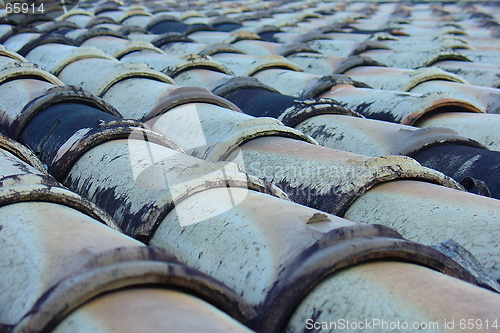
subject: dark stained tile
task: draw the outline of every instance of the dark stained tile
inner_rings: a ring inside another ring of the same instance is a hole
[[[443,318],[459,322],[464,315],[481,321],[498,319],[500,267],[497,235],[500,230],[499,137],[498,47],[500,6],[492,2],[382,2],[370,1],[328,2],[300,1],[84,1],[68,14],[54,6],[59,19],[4,17],[0,22],[0,130],[11,138],[0,135],[0,329],[62,332],[117,331],[246,332],[300,332],[337,318],[439,322],[443,329]]]

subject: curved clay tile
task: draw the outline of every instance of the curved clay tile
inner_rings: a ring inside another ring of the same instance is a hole
[[[413,69],[430,66],[439,61],[448,60],[471,61],[468,57],[452,50],[442,50],[420,51],[406,51],[384,50],[373,50],[364,52],[360,55],[367,56],[378,62],[390,67]]]
[[[226,32],[212,31],[197,31],[189,34],[188,36],[194,40],[201,43],[211,44],[222,43],[231,44],[241,40],[260,40],[261,38],[260,36],[254,33],[247,31],[239,31],[230,33]]]
[[[119,23],[117,22],[111,18],[107,17],[95,17],[84,26],[80,28],[84,28],[89,29],[99,25],[105,24],[116,25]]]
[[[99,49],[93,48],[76,47],[62,44],[52,44],[48,45],[39,45],[27,54],[27,59],[37,64],[45,70],[57,76],[67,65],[75,61],[87,58],[99,58],[103,59],[114,60],[112,57],[107,55]],[[55,54],[59,55],[56,57],[52,56]]]
[[[186,262],[197,261],[199,269],[220,278],[245,296],[244,298],[256,308],[260,316],[250,327],[258,327],[264,325],[273,331],[279,331],[309,288],[317,283],[327,274],[335,273],[338,268],[372,258],[383,259],[388,252],[398,258],[411,258],[412,262],[423,263],[427,266],[436,267],[443,264],[442,255],[407,242],[401,243],[392,231],[381,227],[361,227],[325,214],[267,196],[252,191],[245,196],[249,198],[223,214],[204,219],[206,223],[196,223],[189,226],[189,234],[182,233],[183,220],[181,212],[193,206],[213,208],[216,201],[220,208],[226,188],[211,188],[185,198],[177,204],[177,214],[167,214],[152,237],[152,244],[169,248]],[[88,158],[98,158],[118,167],[119,163],[130,163],[128,157],[117,157],[116,151],[128,152],[132,147],[117,143],[96,149],[78,162],[69,181],[72,187],[80,188],[86,179],[91,182],[96,190],[87,191],[88,195],[99,200],[99,193],[111,187],[116,194],[121,193],[125,181],[131,180],[131,175],[121,174],[120,184],[110,175],[96,175],[88,171]],[[247,244],[244,249],[259,247],[258,252],[273,260],[261,260],[255,257],[255,251],[239,251],[234,242]],[[268,214],[271,207],[273,211],[285,213],[287,223],[276,223],[276,214]],[[243,281],[257,281],[262,288],[257,291],[249,290]],[[445,264],[447,272],[461,275],[464,271]],[[240,260],[246,260],[245,268],[231,269]],[[348,234],[350,240],[359,241],[361,247],[354,246],[342,236]],[[346,256],[339,256],[338,248],[351,249]],[[197,244],[197,251],[185,245],[188,240]],[[285,242],[281,239],[289,235],[295,237],[295,242]],[[138,187],[128,188],[127,192],[134,197]],[[226,249],[230,246],[234,251],[225,251],[222,257],[219,245]],[[167,155],[163,158],[176,158],[180,163],[181,155]],[[256,209],[249,215],[246,205],[251,204]],[[363,255],[365,246],[371,246],[370,255]],[[112,204],[118,197],[114,195],[108,198],[108,205]],[[331,246],[315,248],[318,241]],[[167,186],[175,186],[177,178],[172,178]],[[141,180],[142,186],[152,186],[146,179]],[[267,272],[263,274],[248,275],[249,271]],[[294,278],[304,274],[308,276],[306,280]],[[373,243],[365,241],[365,237],[375,239]],[[277,236],[271,239],[265,235],[270,233]],[[216,240],[206,235],[218,235]],[[224,223],[226,216],[232,223]],[[304,262],[304,255],[311,260]],[[332,262],[333,256],[340,260]],[[158,148],[151,146],[157,154]],[[171,166],[168,172],[175,172]],[[320,231],[315,228],[324,225]],[[306,220],[296,216],[306,216]],[[269,312],[278,315],[268,316]],[[194,174],[197,169],[190,169]],[[138,153],[141,149],[131,151]],[[137,144],[129,141],[129,145]]]
[[[439,80],[462,83],[463,84],[467,83],[464,79],[454,74],[446,72],[440,69],[433,67],[429,67],[412,70],[386,67],[366,66],[359,66],[342,73],[354,79],[365,83],[376,89],[401,91],[410,92],[414,87],[423,82],[434,80]]]
[[[128,330],[139,331],[145,330],[152,332],[170,331],[181,333],[187,333],[195,331],[207,331],[207,327],[214,332],[226,332],[251,333],[249,329],[228,316],[204,299],[174,289],[173,287],[167,288],[153,287],[140,287],[118,291],[113,293],[102,295],[93,299],[66,317],[52,332],[57,333],[67,332],[84,333],[90,330],[98,329],[102,332],[124,331]],[[141,306],[136,306],[139,301]]]
[[[498,89],[472,85],[455,82],[439,79],[421,82],[410,89],[411,92],[422,93],[439,92],[446,93],[453,97],[467,101],[471,103],[478,105],[481,110],[488,113],[496,114],[500,113],[500,105],[499,101],[500,97],[500,92]]]
[[[125,56],[122,60],[127,63],[146,63],[156,70],[160,71],[173,78],[185,71],[201,68],[223,73],[230,75],[234,75],[232,71],[228,67],[221,63],[212,59],[212,57],[205,55],[190,54],[182,57],[178,56],[169,56],[165,54],[145,53],[137,52]]]
[[[433,321],[467,315],[484,320],[496,317],[499,300],[494,294],[438,273],[443,273],[493,289],[498,288],[482,280],[437,250],[404,240],[391,227],[397,228],[404,236],[426,244],[441,242],[444,234],[465,245],[488,271],[498,275],[498,201],[453,189],[463,189],[496,195],[496,154],[456,133],[475,138],[488,147],[498,147],[497,115],[473,112],[497,110],[498,90],[465,85],[459,76],[471,82],[494,83],[498,8],[491,4],[322,2],[304,0],[265,2],[150,2],[136,3],[82,1],[82,9],[63,16],[67,23],[45,23],[35,28],[12,28],[8,19],[0,20],[0,40],[68,83],[81,86],[101,96],[106,102],[78,88],[68,87],[11,51],[0,50],[0,116],[3,131],[27,144],[58,179],[103,207],[118,221],[106,220],[109,225],[151,245],[164,247],[201,272],[180,265],[171,255],[152,247],[148,249],[85,216],[99,210],[78,203],[78,197],[22,162],[17,166],[34,174],[7,174],[5,163],[16,157],[1,158],[0,219],[0,259],[0,329],[66,332],[88,332],[94,323],[101,330],[158,329],[167,319],[178,332],[180,320],[193,324],[184,330],[246,331],[214,306],[259,332],[303,331],[308,317],[331,322],[332,318],[377,318]],[[145,65],[125,64],[94,49],[65,45],[63,36],[101,49],[128,62],[149,62],[155,68],[175,76],[175,81]],[[468,73],[452,75],[434,68],[451,62]],[[364,156],[310,144],[308,134],[333,147],[374,156]],[[359,224],[287,201],[285,192],[297,202],[364,223]],[[258,58],[237,53],[237,46],[248,53],[279,54],[289,58]],[[364,119],[356,111],[368,117],[421,126],[425,128]],[[143,29],[149,24],[150,32],[179,31],[184,35],[155,35]],[[182,153],[182,147],[190,154],[219,162],[207,162]],[[424,164],[404,156],[377,156],[409,153]],[[211,280],[200,272],[213,276],[235,291]],[[45,183],[25,185],[40,176]],[[179,287],[203,300],[179,293]],[[424,127],[437,124],[457,130]],[[210,24],[233,33],[214,31]],[[40,38],[40,31],[49,32],[49,38]],[[20,156],[33,162],[33,153]],[[148,120],[147,124],[121,117]],[[255,76],[234,78],[233,73]],[[426,165],[447,173],[453,180]],[[182,58],[187,52],[200,55]],[[308,44],[292,44],[298,39]]]
[[[500,136],[497,130],[490,130],[491,127],[496,128],[499,121],[499,118],[497,114],[480,114],[460,112],[444,112],[433,115],[432,117],[424,117],[416,122],[415,125],[420,127],[437,126],[442,126],[451,128],[458,132],[461,135],[475,140],[481,143],[490,149],[497,151],[500,151]]]
[[[1,134],[0,135],[0,147],[2,150],[10,153],[39,171],[46,172],[44,166],[31,150],[28,149],[23,145],[14,140],[11,139]]]
[[[181,87],[174,89],[162,97],[158,102],[146,115],[141,118],[144,121],[148,121],[151,119],[159,116],[173,108],[183,105],[195,103],[208,104],[224,108],[238,112],[242,112],[239,108],[227,100],[211,93],[206,89],[199,87]]]
[[[177,106],[165,112],[159,117],[148,121],[154,130],[170,137],[181,145],[184,150],[190,150],[190,155],[212,161],[223,161],[240,146],[251,140],[259,137],[274,136],[281,136],[305,141],[316,144],[314,140],[298,131],[285,126],[278,120],[266,117],[257,118],[226,108],[200,101],[194,100],[190,103]],[[206,145],[197,148],[192,140],[197,141],[196,128],[191,128],[191,123],[187,121],[190,116],[198,119],[202,127]],[[188,133],[191,133],[191,141]],[[186,122],[182,121],[186,117]]]
[[[58,179],[63,179],[77,160],[88,151],[94,147],[112,140],[128,139],[132,133],[147,136],[150,141],[173,149],[180,150],[172,141],[145,129],[138,121],[127,121],[96,108],[86,105],[84,99],[72,101],[70,97],[58,104],[48,105],[29,121],[20,138],[23,142],[39,154],[39,158],[46,164],[50,173]],[[67,114],[70,109],[71,113]]]
[[[79,46],[86,47],[95,47],[102,50],[107,54],[115,58],[120,59],[124,56],[130,53],[144,50],[161,54],[164,52],[159,49],[152,44],[146,41],[133,40],[133,41],[125,39],[118,38],[111,36],[98,36],[86,40]]]
[[[433,92],[422,94],[380,90],[375,89],[357,88],[350,85],[339,85],[333,87],[330,91],[319,95],[319,97],[332,98],[337,100],[344,106],[348,107],[360,113],[368,118],[394,122],[399,122],[403,124],[410,125],[414,124],[417,120],[426,114],[439,111],[441,109],[445,112],[450,109],[459,112],[485,112],[479,106],[466,100],[457,98],[447,93]]]
[[[486,64],[458,61],[448,60],[450,61],[445,60],[433,64],[433,66],[455,74],[459,75],[472,84],[494,88],[500,88],[500,65]]]
[[[286,95],[308,98],[313,98],[337,85],[347,84],[359,87],[369,88],[369,86],[361,82],[358,82],[353,80],[347,76],[335,74],[322,76],[301,72],[296,72],[286,69],[271,69],[259,72],[253,75],[261,82],[276,89]],[[292,85],[284,83],[288,81],[293,83]]]
[[[45,33],[52,33],[59,34],[63,31],[68,30],[72,30],[81,28],[83,27],[81,27],[75,23],[70,21],[52,21],[46,24],[40,25],[38,27],[39,30],[44,32]]]
[[[94,17],[92,14],[82,9],[76,8],[74,8],[74,9],[66,13],[58,18],[62,21],[66,21],[74,23],[80,27],[80,28],[84,28]]]
[[[60,72],[59,77],[65,83],[82,87],[89,92],[98,96],[102,95],[115,84],[123,80],[131,78],[146,78],[170,84],[176,84],[168,76],[152,69],[144,63],[138,64],[129,64],[117,62],[108,59],[92,58],[86,58],[77,60],[69,64]],[[94,70],[89,72],[86,68],[90,66]]]
[[[22,262],[13,269],[3,270],[3,275],[13,281],[7,286],[2,283],[2,299],[9,300],[9,309],[2,308],[2,324],[8,324],[16,331],[50,331],[72,312],[76,316],[83,305],[97,297],[117,293],[125,287],[130,289],[147,287],[159,290],[171,289],[189,293],[206,300],[243,322],[247,321],[255,316],[251,308],[226,286],[198,271],[179,263],[173,255],[164,250],[148,248],[111,228],[104,226],[94,219],[76,210],[69,204],[30,201],[1,207],[3,231],[2,241],[12,245],[12,240],[5,239],[11,234],[22,232],[25,236],[21,241],[23,251],[2,251],[2,261],[19,260],[34,250],[42,260]],[[194,313],[208,311],[220,316],[220,311],[203,302],[200,308],[193,308]],[[21,275],[36,278],[39,284],[27,284],[17,277]],[[233,320],[226,318],[225,323],[238,331],[247,332]],[[151,297],[138,308],[146,310]],[[107,326],[109,318],[98,325]],[[114,304],[108,311],[117,311]],[[54,214],[62,218],[54,220]],[[177,300],[183,302],[182,297]]]
[[[251,76],[259,72],[261,72],[275,68],[285,68],[291,71],[302,71],[301,67],[281,56],[275,55],[270,55],[258,57],[257,56],[233,54],[216,54],[213,57],[216,61],[220,62],[228,67],[238,76]]]
[[[53,203],[67,206],[90,216],[118,231],[119,229],[115,222],[103,211],[90,202],[70,191],[61,185],[53,178],[46,173],[45,168],[41,171],[36,169],[22,159],[10,153],[13,149],[6,150],[2,149],[0,152],[2,155],[2,164],[0,170],[2,187],[0,191],[0,206],[33,201]]]
[[[284,95],[273,89],[265,86],[254,78],[236,77],[225,84],[217,88],[214,92],[236,104],[244,112],[250,115],[258,117],[272,117],[281,121],[287,126],[295,127],[299,124],[306,120],[319,115],[328,114],[339,114],[357,117],[362,117],[361,115],[339,105],[336,101],[329,99],[307,99]]]
[[[78,45],[80,45],[88,39],[99,36],[110,36],[125,39],[127,38],[122,34],[117,31],[113,30],[109,27],[102,27],[96,26],[89,29],[79,29],[71,31],[65,34],[65,36],[71,38]],[[117,30],[121,27],[118,25],[114,25],[113,28]]]
[[[128,11],[121,17],[120,17],[118,22],[125,26],[134,25],[142,28],[146,28],[145,27],[146,22],[149,22],[149,18],[153,15],[141,9],[134,9]]]

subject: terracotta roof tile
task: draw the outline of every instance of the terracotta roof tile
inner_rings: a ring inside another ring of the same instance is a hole
[[[498,111],[498,47],[500,6],[492,2],[443,2],[313,1],[98,1],[84,1],[66,14],[58,5],[49,9],[59,18],[7,15],[7,8],[0,10],[0,130],[11,138],[0,135],[0,267],[0,330],[41,332],[136,331],[149,330],[259,332],[303,331],[307,324],[343,318],[360,322],[368,318],[442,323],[444,317],[457,323],[464,317],[493,321],[498,312],[500,267],[497,239],[500,207]]]

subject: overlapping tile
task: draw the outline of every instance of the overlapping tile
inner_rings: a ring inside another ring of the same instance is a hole
[[[119,177],[113,180],[112,175],[117,170],[127,168],[117,167],[121,162],[123,166],[128,165],[129,161],[127,152],[133,151],[133,146],[145,143],[133,137],[126,140],[108,137],[106,142],[102,143],[98,140],[90,143],[93,147],[85,153],[81,153],[73,158],[77,160],[73,166],[70,164],[66,166],[71,170],[63,182],[72,188],[77,190],[94,200],[111,211],[114,210],[112,203],[120,201],[122,203],[114,207],[122,207],[115,211],[114,217],[118,219],[120,229],[141,239],[145,240],[145,237],[152,237],[151,232],[153,230],[147,228],[143,218],[137,221],[142,221],[137,225],[139,232],[133,229],[129,219],[134,212],[134,205],[142,209],[147,206],[141,205],[137,206],[138,197],[146,203],[152,192],[167,196],[162,199],[168,207],[169,203],[168,197],[172,196],[176,193],[183,194],[173,187],[163,189],[157,187],[157,176],[149,174],[141,181],[141,174],[135,181],[131,180],[128,185],[124,181],[123,172],[119,173]],[[266,245],[266,236],[262,241],[264,248],[276,248],[275,256],[282,252],[283,259],[275,259],[279,262],[293,262],[295,259],[284,259],[297,250],[297,244],[301,244],[305,245],[305,249],[296,253],[301,257],[311,245],[318,241],[318,236],[324,232],[325,237],[333,237],[331,241],[338,242],[337,238],[343,234],[346,227],[350,227],[354,228],[353,233],[360,227],[359,236],[365,238],[367,233],[383,242],[376,244],[369,245],[367,241],[361,242],[367,245],[371,254],[368,258],[373,258],[377,257],[384,258],[388,250],[393,247],[394,254],[398,257],[406,257],[415,263],[416,259],[415,255],[422,256],[422,264],[431,265],[437,260],[448,260],[438,253],[429,249],[413,243],[406,243],[398,238],[390,229],[385,230],[378,227],[373,227],[368,226],[362,227],[353,223],[312,211],[304,207],[292,204],[286,201],[278,199],[275,203],[267,202],[272,198],[258,197],[254,198],[262,205],[275,208],[279,205],[285,205],[283,213],[287,212],[291,217],[304,215],[307,210],[311,211],[309,220],[304,222],[301,217],[296,222],[297,227],[301,228],[308,227],[308,225],[315,226],[311,231],[315,237],[308,236],[303,232],[293,231],[292,224],[289,222],[283,225],[286,229],[281,229],[281,225],[274,223],[273,219],[263,225],[265,232],[271,232],[270,226],[280,226],[280,231],[272,232],[274,234],[281,234],[284,238],[285,232],[290,232],[290,236],[294,237],[293,235],[304,237],[303,241],[288,242],[288,246],[292,246],[295,250],[293,251],[283,248],[284,243],[280,242],[271,247],[272,243]],[[188,166],[189,158],[181,153],[175,153],[172,156],[172,150],[149,142],[149,148],[155,151],[154,155],[158,157],[158,151],[164,151],[163,157],[169,159],[177,159],[177,162],[169,162],[165,160],[172,174],[172,167],[183,169],[187,167],[192,169],[189,174],[179,173],[179,177],[184,177],[184,182],[181,181],[181,189],[186,187],[189,183],[193,183],[193,190],[187,190],[189,196],[176,206],[176,214],[172,215],[168,214],[168,210],[163,212],[165,219],[176,219],[177,223],[162,222],[156,233],[154,233],[153,243],[157,245],[174,249],[171,236],[172,232],[163,235],[161,224],[172,227],[178,224],[181,226],[187,222],[182,220],[180,212],[183,210],[182,205],[193,205],[200,207],[204,201],[208,209],[213,209],[213,206],[207,198],[211,197],[220,203],[220,199],[216,192],[222,190],[220,194],[222,199],[226,194],[227,189],[214,183],[213,191],[207,191],[208,178],[214,177],[214,173],[201,177],[196,175],[195,169],[202,167],[201,161]],[[281,279],[283,286],[278,288],[279,285],[274,282],[269,283],[269,287],[273,286],[272,293],[278,293],[277,296],[268,296],[262,299],[262,293],[257,293],[254,297],[260,298],[260,301],[255,301],[253,297],[248,295],[245,297],[258,310],[261,306],[260,319],[251,326],[258,328],[265,324],[268,330],[272,327],[275,331],[284,324],[285,317],[294,311],[293,307],[283,308],[280,302],[291,301],[290,305],[297,304],[300,298],[296,299],[298,295],[285,297],[286,292],[290,290],[287,285],[294,282],[293,277]],[[56,104],[55,107],[48,106],[31,120],[30,124],[33,123],[37,130],[42,132],[38,139],[46,138],[44,142],[55,142],[50,137],[59,138],[60,146],[63,147],[72,141],[77,142],[69,135],[73,131],[76,135],[79,131],[77,126],[71,125],[75,120],[75,115],[62,112],[65,108],[71,107],[66,104]],[[190,249],[180,244],[185,244],[186,239],[192,238],[183,236],[179,238],[179,247],[173,251],[187,262],[197,262],[196,266],[205,271],[208,271],[215,276],[220,274],[215,271],[211,271],[209,267],[214,264],[212,260],[208,260],[205,267],[199,253],[199,248],[193,252],[189,252]],[[94,170],[88,167],[96,164],[87,161],[88,158],[97,160],[110,166],[115,163],[117,165],[108,169],[112,173],[100,172],[103,182],[100,182],[99,178]],[[214,238],[227,237],[232,240],[240,232],[237,227],[231,234],[232,228],[227,228],[226,224],[224,229],[215,231]],[[264,216],[252,214],[242,220],[243,224],[254,225],[259,225],[265,221]],[[69,134],[65,136],[61,136],[60,131],[56,131],[50,130],[50,127],[44,127],[47,134],[43,134],[44,130],[43,123],[63,123],[64,130]],[[223,277],[229,285],[233,284],[237,288],[241,288],[240,283],[234,284],[233,278],[237,281],[248,280],[248,275],[243,271],[236,271],[242,273],[241,280],[236,279],[236,275],[230,275],[228,280],[225,273]],[[356,261],[365,261],[367,258],[365,252],[360,249],[348,255],[350,261],[357,257]],[[253,261],[253,265],[262,265],[263,263],[259,261],[249,260],[255,256],[252,251],[245,250],[243,253],[236,252],[239,258],[244,254],[249,256],[248,266]],[[345,264],[338,262],[332,266],[319,265],[319,262],[314,261],[314,266],[321,267],[332,271]],[[230,210],[237,210],[232,213],[242,218],[245,211],[245,206],[241,204]],[[215,250],[214,255],[220,251],[210,242],[207,247],[203,247],[203,252],[207,254]],[[450,261],[451,269],[457,270],[457,274],[466,274],[462,277],[467,278],[467,273],[454,264]],[[311,283],[316,283],[317,279],[310,269],[306,269],[308,279],[311,279]],[[86,129],[90,126],[98,127],[89,123],[85,123],[76,119],[76,124]],[[230,176],[225,176],[224,181],[230,181],[234,187],[239,180]],[[39,146],[36,139],[25,140],[30,146],[35,147]],[[314,248],[307,250],[309,254],[316,253],[322,261],[325,254],[321,256],[317,250],[311,252]],[[280,266],[265,266],[261,268],[267,270],[272,268],[281,272]],[[41,155],[45,162],[55,161],[49,155]],[[127,198],[132,199],[136,202],[130,205],[122,202],[122,200]],[[135,155],[141,152],[148,153],[142,146],[135,150]],[[326,228],[317,225],[318,229],[316,231],[316,223],[325,223],[332,225]],[[293,269],[294,266],[290,264],[290,274],[298,274],[300,271]],[[120,188],[127,188],[127,196],[120,195]],[[199,171],[206,172],[214,167],[208,165],[204,167]],[[223,260],[228,260],[226,264],[238,262],[226,256]],[[78,115],[86,114],[89,115],[90,110],[79,110]],[[207,231],[200,227],[202,229],[199,236],[206,237]],[[58,118],[60,121],[47,121],[51,114],[54,119]],[[326,274],[320,270],[316,274],[318,278]],[[138,196],[134,195],[134,191],[143,191],[142,195]],[[256,203],[252,204],[252,200],[248,200],[244,203],[251,204],[252,210]],[[298,210],[296,214],[291,214],[289,210],[293,208]],[[193,176],[193,181],[186,181],[186,176]],[[221,221],[221,215],[212,217],[217,221]],[[336,251],[332,242],[332,247],[325,247],[325,249]],[[234,173],[226,167],[224,169],[227,174]],[[243,176],[244,184],[249,184],[249,180]],[[143,163],[143,158],[134,159],[139,163]],[[252,287],[247,287],[240,292],[244,295],[246,290]],[[340,235],[335,230],[340,227],[342,231]],[[145,191],[145,188],[156,189],[156,191]],[[202,189],[194,183],[203,183]],[[202,219],[207,220],[207,215],[203,213]],[[257,182],[255,184],[263,189],[265,188]],[[136,214],[143,216],[144,213],[138,211]],[[270,191],[271,187],[266,187],[265,191]],[[129,213],[123,211],[124,208],[129,209]],[[263,315],[268,313],[273,313],[272,316]],[[338,226],[335,226],[335,220],[338,220]],[[27,132],[34,134],[34,129]],[[191,209],[186,209],[185,212],[191,212]],[[344,244],[347,248],[351,248],[348,244]],[[125,154],[119,153],[120,148]],[[90,114],[90,120],[95,119]],[[180,180],[174,178],[174,183]],[[247,191],[243,187],[240,191]],[[121,159],[120,156],[125,156],[125,159]],[[247,194],[254,197],[256,194]],[[183,158],[185,162],[179,163]],[[101,115],[99,123],[102,123]],[[195,197],[203,194],[203,197]],[[299,261],[301,267],[304,264]],[[436,264],[436,268],[442,264]],[[236,219],[232,218],[233,224]],[[299,284],[303,287],[308,285]],[[148,173],[147,169],[142,171]],[[387,238],[386,242],[381,240]],[[134,160],[133,155],[129,156]],[[187,221],[191,224],[191,219]],[[312,241],[314,243],[306,245]],[[330,256],[325,256],[329,260]],[[195,225],[202,226],[200,223]],[[71,137],[66,140],[65,137]],[[257,232],[256,236],[261,233]],[[76,106],[72,106],[73,110]],[[113,194],[108,190],[112,190]],[[413,249],[416,245],[417,249]],[[108,319],[112,320],[112,316]],[[179,201],[181,197],[176,200]],[[251,221],[244,221],[247,219]]]
[[[2,276],[0,303],[0,319],[4,328],[11,328],[14,332],[37,331],[52,331],[69,312],[79,315],[79,308],[86,302],[105,293],[122,294],[119,290],[125,287],[139,289],[148,286],[157,290],[176,290],[176,297],[179,302],[192,302],[192,296],[185,295],[183,290],[189,290],[199,297],[207,299],[242,321],[253,318],[253,312],[234,292],[216,281],[179,263],[177,259],[165,251],[146,247],[118,232],[119,228],[109,216],[96,206],[66,189],[48,175],[23,161],[37,160],[26,148],[2,136],[1,192],[0,197],[1,206]],[[225,324],[233,328],[226,331],[248,331],[209,304],[201,302],[194,311],[203,316],[206,310],[221,318],[213,321],[215,325]],[[147,311],[147,306],[162,300],[150,294],[138,308]],[[92,325],[97,329],[110,325],[111,314],[101,322],[94,321]],[[107,310],[111,313],[118,308],[116,304]],[[241,305],[234,307],[226,307],[230,303]]]
[[[400,259],[484,285],[484,279],[472,278],[470,271],[428,247],[405,241],[389,228],[372,225],[376,222],[397,229],[406,237],[429,245],[451,237],[466,246],[497,279],[498,268],[495,247],[497,200],[455,190],[461,187],[450,179],[403,156],[369,157],[318,146],[312,136],[327,146],[369,155],[412,154],[417,159],[462,181],[466,188],[482,194],[496,193],[496,153],[484,148],[499,145],[492,126],[496,121],[496,49],[486,44],[495,32],[495,16],[483,13],[489,5],[336,3],[297,2],[283,3],[152,3],[134,4],[82,3],[83,11],[65,15],[60,23],[47,22],[30,31],[14,30],[2,24],[3,44],[59,77],[52,76],[13,53],[3,51],[3,97],[3,131],[28,145],[55,176],[74,190],[90,198],[116,219],[116,227],[145,242],[167,248],[184,262],[226,283],[258,312],[255,320],[229,313],[258,331],[302,331],[307,318],[321,312],[319,317],[354,315],[348,308],[364,307],[354,317],[381,316],[390,320],[399,318],[387,305],[405,296],[407,288],[417,288],[422,298],[413,298],[415,313],[434,304],[433,314],[424,318],[405,313],[405,320],[438,320],[443,316],[459,320],[460,297],[469,299],[464,311],[485,319],[492,319],[499,299],[494,294],[454,280],[423,267],[385,262],[360,264],[369,259]],[[138,297],[153,307],[163,307],[179,296],[203,319],[208,308],[200,309],[184,296],[164,292],[155,296],[142,289],[102,296],[68,316],[59,330],[86,330],[88,322],[117,319],[99,310]],[[340,285],[348,291],[352,281],[365,281],[369,291],[344,303],[331,296]],[[270,183],[280,184],[293,200],[368,224],[363,226],[287,201],[284,194]],[[438,301],[431,287],[413,287],[421,283],[443,290],[459,290]],[[409,274],[402,284],[393,283],[387,272],[399,276]],[[381,303],[385,313],[363,306],[366,302]],[[318,194],[322,188],[336,189],[335,194],[326,198]],[[417,128],[398,124],[425,126],[436,123],[447,128]],[[278,120],[250,116],[274,116],[295,129],[284,127]],[[421,41],[421,50],[408,51],[407,46]],[[318,169],[316,181],[308,168],[309,163]],[[216,314],[218,323],[237,324]],[[350,135],[337,147],[334,139]],[[102,99],[62,82],[84,88]],[[401,78],[386,85],[395,72]],[[394,298],[379,297],[389,289]],[[373,288],[372,279],[384,287]],[[472,123],[476,130],[462,130]],[[464,65],[463,78],[457,69]],[[359,114],[380,120],[367,120]],[[455,75],[434,68],[454,71]]]
[[[324,177],[316,181],[312,179],[310,174],[299,175],[295,175],[285,182],[277,180],[272,175],[276,173],[274,169],[280,163],[270,162],[274,160],[269,156],[265,159],[257,158],[254,156],[250,159],[260,161],[266,161],[266,166],[262,165],[255,169],[249,170],[250,172],[273,182],[277,182],[286,189],[285,191],[289,193],[294,200],[304,204],[311,205],[316,208],[324,209],[329,212],[335,212],[340,215],[348,207],[340,205],[339,202],[346,202],[346,204],[358,195],[359,195],[358,190],[338,191],[342,195],[328,195],[334,201],[326,200],[326,197],[321,196],[320,192],[317,193],[317,189],[321,188],[321,183],[325,181]],[[156,124],[153,125],[156,130],[175,138],[174,140],[186,149],[190,149],[192,154],[196,156],[217,160],[229,157],[227,154],[233,149],[228,143],[232,141],[227,138],[223,140],[216,135],[218,129],[222,128],[223,123],[219,125],[216,124],[218,118],[206,118],[200,115],[207,113],[216,113],[218,109],[221,112],[225,112],[223,108],[219,108],[212,106],[197,116],[204,128],[205,138],[207,141],[207,147],[213,150],[211,152],[218,152],[217,154],[209,153],[210,150],[201,149],[201,148],[192,149],[193,142],[188,138],[193,136],[189,131],[185,131],[177,123],[170,121],[176,117],[178,122],[182,122],[183,118],[175,115],[178,114],[184,114],[185,117],[189,118],[191,112],[187,112],[185,108],[179,107],[173,108],[162,117],[163,119]],[[334,161],[338,160],[342,164],[346,164],[344,159],[337,160],[340,156],[341,155],[327,154],[325,150],[320,154],[318,150],[318,154],[331,156],[324,161],[330,165],[325,170],[339,170],[331,165]],[[114,96],[122,96],[125,92],[130,86],[130,80],[126,85],[125,82],[111,85],[114,87]],[[126,106],[129,104],[127,99],[113,99],[117,102],[113,102],[115,105],[119,105],[119,110],[121,110],[122,114],[131,115],[131,114],[124,111]],[[192,101],[189,108],[193,108],[197,111],[196,109],[203,106],[197,107],[195,103],[196,101],[196,95],[191,93],[191,99],[187,99],[183,102]],[[142,97],[137,95],[133,98],[137,101],[143,98],[143,102],[138,104],[147,105],[150,96],[142,95]],[[434,178],[430,174],[427,176],[423,176],[425,172],[418,176],[414,175],[410,176],[411,172],[416,172],[416,170],[412,171],[408,168],[407,172],[410,172],[402,177],[416,177],[423,177],[424,180],[427,177]],[[300,154],[295,153],[288,157],[292,159],[288,162],[293,164],[292,160],[296,161],[301,159],[301,156],[305,157],[304,153]],[[273,140],[267,139],[268,143],[264,144],[264,146],[269,145],[273,147],[278,147],[285,145],[281,142],[273,143]],[[155,107],[157,116],[170,109],[164,108],[167,106],[158,106]],[[227,125],[240,123],[237,121],[229,121],[230,117],[234,112],[230,111],[225,118]],[[256,138],[256,127],[252,128],[248,128],[249,133],[254,133],[246,138]],[[333,176],[333,180],[326,182],[329,184],[337,184],[336,187],[338,189],[340,185],[339,180]],[[283,157],[287,154],[279,153],[279,149],[273,148],[273,151],[277,154],[276,157],[285,158]],[[254,148],[249,151],[242,150],[250,157],[253,149],[256,153],[260,149]],[[387,160],[386,164],[396,163],[400,166],[404,164],[402,160],[398,162],[395,160],[391,162]],[[241,139],[235,139],[238,144],[242,145],[245,141]],[[355,196],[350,199],[346,192],[355,193]],[[82,77],[78,75],[74,74],[69,76],[68,80],[72,80],[71,77]],[[185,71],[186,76],[197,69]],[[301,187],[290,186],[292,183],[300,184]],[[153,51],[154,58],[161,61],[161,57],[157,57]],[[175,95],[173,95],[171,100],[168,101],[171,106],[172,100],[175,100]],[[379,167],[383,168],[384,162],[382,159]],[[153,113],[149,112],[148,117],[154,117]],[[169,63],[167,58],[165,58],[164,65]],[[193,67],[197,68],[197,63],[193,62]],[[304,147],[302,151],[312,150]],[[153,81],[152,84],[158,85],[157,81]],[[299,144],[290,142],[293,146]],[[222,142],[224,144],[215,144],[218,142]],[[240,127],[239,131],[242,131],[243,127]],[[313,80],[317,78],[312,75]],[[78,83],[74,81],[69,81],[72,83]],[[166,105],[165,102],[159,105]],[[179,109],[178,113],[176,113],[176,109]],[[244,137],[240,133],[239,137]],[[285,136],[290,136],[290,134],[285,134]],[[450,205],[448,209],[453,209]],[[84,85],[89,84],[85,81]],[[219,74],[223,76],[228,74]],[[374,179],[373,176],[368,178]],[[164,87],[162,91],[166,91]],[[120,90],[124,91],[120,94]],[[289,175],[284,178],[286,180]],[[319,198],[323,198],[320,202]],[[220,102],[215,103],[220,105]],[[224,117],[219,118],[224,120]],[[403,173],[398,176],[403,176]],[[106,79],[103,81],[110,81]],[[116,82],[112,80],[109,82]],[[151,99],[154,101],[158,99]],[[197,100],[200,102],[204,100]],[[249,117],[247,123],[249,123]],[[261,154],[265,154],[263,151]],[[325,168],[319,168],[322,170]]]

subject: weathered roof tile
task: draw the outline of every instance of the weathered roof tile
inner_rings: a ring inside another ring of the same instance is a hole
[[[65,14],[59,5],[49,8],[57,18],[6,16],[6,8],[0,10],[0,129],[33,151],[1,135],[0,243],[9,244],[0,248],[0,328],[17,331],[88,331],[91,324],[105,332],[136,327],[160,331],[167,325],[177,331],[248,331],[222,311],[258,332],[303,331],[308,318],[329,321],[333,318],[438,321],[443,317],[459,320],[465,315],[493,321],[500,297],[473,284],[498,291],[499,266],[497,241],[499,201],[485,196],[499,197],[498,152],[486,148],[500,150],[498,131],[498,46],[500,6],[487,2],[381,2],[374,1],[320,2],[313,0],[260,2],[250,1],[88,1]],[[71,189],[92,200],[94,204],[65,188],[47,174],[46,170]],[[445,246],[427,247],[453,237]],[[146,247],[113,228],[152,246]],[[394,303],[411,306],[406,313]],[[420,244],[405,240],[393,228]],[[463,279],[467,284],[437,272]]]

